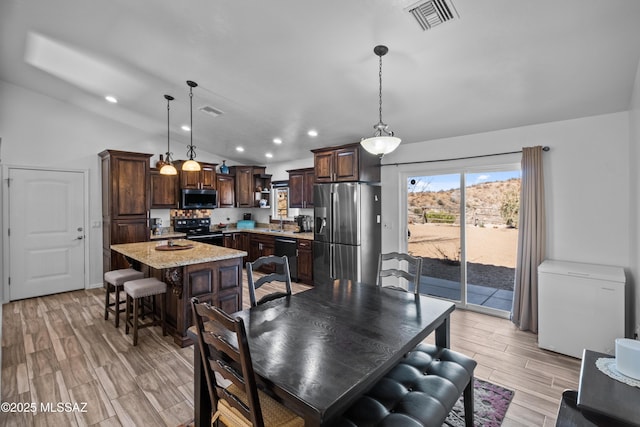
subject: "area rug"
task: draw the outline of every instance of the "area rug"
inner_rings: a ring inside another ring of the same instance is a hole
[[[513,391],[491,383],[476,378],[474,381],[474,425],[480,427],[497,427],[501,425],[510,403],[514,395]],[[444,426],[455,427],[464,427],[464,409],[462,397],[456,403],[453,409],[445,421]]]

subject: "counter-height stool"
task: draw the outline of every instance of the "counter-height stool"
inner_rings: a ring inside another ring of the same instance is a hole
[[[166,324],[165,320],[166,302],[166,294],[167,284],[155,278],[151,277],[124,282],[123,286],[126,294],[125,326],[125,334],[129,334],[129,328],[133,326],[133,345],[136,346],[138,339],[138,330],[147,327],[161,325],[164,337],[166,334]],[[140,312],[139,311],[145,297],[152,297],[153,301],[153,306],[150,314],[150,320],[144,323]],[[156,312],[156,296],[161,295],[160,317]],[[131,313],[131,306],[133,306],[133,313]]]
[[[104,274],[105,302],[104,320],[108,320],[109,312],[113,313],[115,317],[115,328],[119,327],[120,309],[120,293],[122,290],[123,284],[128,281],[142,279],[145,275],[143,273],[132,268],[125,269],[122,269],[109,271]],[[114,295],[114,302],[110,302],[110,296],[113,291]]]

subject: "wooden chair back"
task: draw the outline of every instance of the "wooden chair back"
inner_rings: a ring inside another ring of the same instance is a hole
[[[219,400],[223,399],[230,406],[235,409],[255,427],[264,427],[258,391],[244,324],[241,318],[234,319],[220,309],[205,303],[199,303],[197,298],[192,298],[191,302],[198,335],[198,344],[204,368],[205,376],[213,409],[219,408]]]
[[[288,258],[285,256],[277,256],[271,255],[261,257],[253,262],[247,262],[246,269],[250,301],[251,306],[253,307],[278,298],[292,295],[292,290]],[[284,287],[284,291],[278,290],[270,293],[257,300],[256,295],[256,290],[267,283],[275,285],[280,282],[279,286]],[[266,274],[260,277],[254,274],[260,268],[269,264],[274,264],[276,272]]]
[[[419,288],[422,265],[422,257],[415,257],[405,253],[391,252],[392,253],[380,254],[378,263],[377,286],[388,287],[405,290],[405,289],[397,285],[384,285],[384,278],[389,277],[404,278],[408,283],[408,288],[413,287],[415,295],[419,295]]]

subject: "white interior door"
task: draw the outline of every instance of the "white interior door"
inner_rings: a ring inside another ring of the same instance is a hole
[[[84,217],[85,201],[84,172],[61,171],[9,168],[9,216],[10,300],[15,300],[85,288],[85,230]]]

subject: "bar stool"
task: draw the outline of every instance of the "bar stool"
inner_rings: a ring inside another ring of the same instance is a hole
[[[163,336],[166,336],[166,324],[165,320],[166,300],[166,292],[167,284],[155,278],[151,277],[124,282],[124,288],[126,296],[125,326],[125,334],[128,334],[130,326],[133,327],[133,345],[136,346],[138,339],[138,330],[147,327],[161,325],[162,327]],[[147,297],[153,297],[153,307],[151,311],[151,320],[143,324],[139,311],[142,299]],[[156,296],[161,295],[160,319],[158,319],[156,312]],[[133,313],[129,310],[133,304]]]
[[[131,268],[114,270],[104,273],[104,287],[106,292],[105,301],[105,310],[104,319],[108,321],[109,311],[115,314],[115,327],[119,328],[120,308],[120,292],[124,283],[128,281],[140,279],[144,277],[144,273]],[[115,301],[111,303],[110,298],[111,291],[115,293]]]

